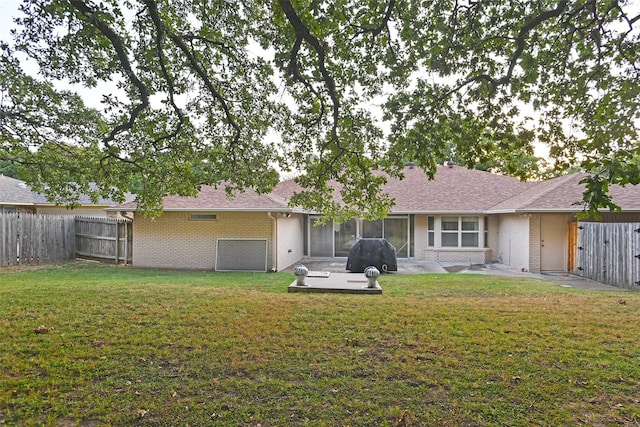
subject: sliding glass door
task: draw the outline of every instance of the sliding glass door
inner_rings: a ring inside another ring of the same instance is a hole
[[[333,221],[329,221],[325,224],[320,225],[315,223],[318,216],[313,216],[309,215],[309,231],[310,253],[310,257],[333,257]]]
[[[357,221],[353,219],[340,224],[335,224],[334,228],[335,246],[335,257],[348,257],[351,248],[357,239]]]
[[[384,219],[384,225],[383,229],[385,238],[396,248],[397,257],[404,258],[408,257],[409,236],[408,222],[408,218],[404,217],[390,217]]]
[[[316,225],[315,221],[319,216],[309,215],[309,256],[314,257],[348,257],[351,246],[360,238],[386,238],[396,249],[398,258],[406,258],[411,256],[409,249],[411,243],[410,238],[411,233],[409,221],[410,216],[403,216],[389,217],[382,220],[372,221],[353,219],[339,224],[329,221],[323,225]]]

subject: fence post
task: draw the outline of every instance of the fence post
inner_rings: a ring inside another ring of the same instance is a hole
[[[115,255],[115,265],[119,265],[119,223],[117,220],[114,225],[115,227],[115,247],[114,251]]]
[[[124,225],[124,265],[126,266],[128,263],[128,232],[129,224],[125,222]]]

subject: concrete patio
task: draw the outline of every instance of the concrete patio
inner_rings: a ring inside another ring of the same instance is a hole
[[[523,271],[499,263],[485,264],[468,264],[422,261],[402,259],[398,259],[398,271],[386,274],[422,274],[429,273],[446,274],[451,273],[474,274],[481,274],[514,277],[525,277],[548,281],[564,287],[572,287],[580,289],[599,291],[626,291],[626,289],[608,285],[578,276],[566,273],[548,273],[540,274]],[[312,274],[306,280],[308,286],[304,287],[296,286],[295,278],[288,292],[358,293],[367,294],[382,294],[382,288],[367,288],[367,280],[362,273],[352,273],[346,270],[346,259],[303,259],[300,263],[305,265]],[[384,286],[384,274],[379,280]],[[293,272],[293,267],[283,270]]]

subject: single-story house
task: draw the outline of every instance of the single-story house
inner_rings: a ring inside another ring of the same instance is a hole
[[[566,271],[572,269],[570,256],[571,234],[577,232],[571,225],[582,208],[574,203],[581,201],[583,186],[578,182],[585,176],[581,173],[568,175],[542,182],[522,182],[514,178],[452,165],[438,166],[434,180],[430,180],[421,169],[411,166],[405,167],[403,180],[390,179],[383,189],[395,199],[396,205],[386,218],[374,222],[357,218],[341,223],[316,224],[317,214],[288,206],[288,200],[298,187],[293,181],[283,181],[271,194],[261,195],[249,190],[228,199],[224,188],[204,187],[197,198],[173,197],[164,198],[164,213],[157,219],[135,215],[136,203],[129,203],[106,210],[134,213],[133,230],[133,266],[195,269],[277,271],[289,267],[304,258],[346,259],[351,245],[360,238],[384,237],[395,246],[398,258],[446,262],[479,263],[494,261],[531,272]],[[603,219],[613,221],[640,221],[640,186],[611,187],[614,202],[623,208],[623,213],[606,213]]]
[[[64,206],[55,205],[54,203],[49,202],[43,194],[35,192],[24,181],[9,177],[0,174],[0,213],[21,213],[44,214],[65,215],[69,214],[74,215],[97,217],[105,217],[109,215],[114,215],[108,213],[105,208],[117,205],[115,201],[107,199],[101,199],[96,203],[92,202],[88,196],[84,195],[80,196],[80,206],[74,209],[68,209]]]

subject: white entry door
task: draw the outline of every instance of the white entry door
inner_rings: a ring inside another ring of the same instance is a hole
[[[566,214],[541,214],[541,240],[540,244],[541,264],[541,271],[566,271],[567,237],[568,222]]]

